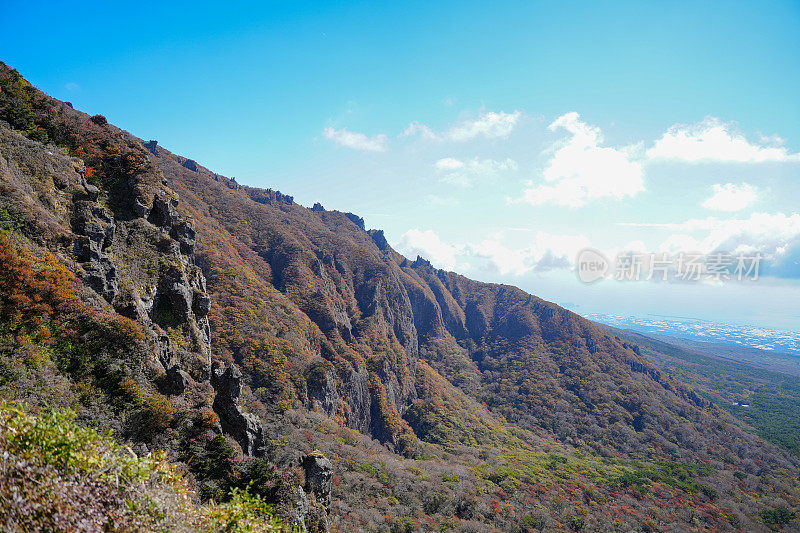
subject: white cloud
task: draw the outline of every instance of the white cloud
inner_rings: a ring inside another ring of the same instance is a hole
[[[502,111],[496,112],[489,111],[480,113],[477,118],[464,120],[443,132],[437,132],[428,126],[418,122],[411,122],[402,133],[400,137],[406,137],[418,135],[425,140],[464,142],[480,137],[491,138],[503,138],[508,136],[517,125],[522,116],[520,111],[508,113]]]
[[[456,266],[456,254],[458,250],[455,246],[443,242],[435,232],[431,230],[422,230],[415,228],[404,233],[396,247],[399,252],[407,257],[414,258],[419,255],[430,261],[435,267],[451,270]]]
[[[447,197],[442,197],[435,195],[427,195],[427,201],[430,206],[451,207],[459,206],[461,202],[457,198]]]
[[[791,154],[783,144],[783,140],[776,136],[768,137],[761,136],[760,143],[752,143],[746,139],[744,135],[737,131],[731,123],[725,123],[715,117],[709,117],[698,123],[690,125],[674,125],[665,132],[645,154],[651,159],[672,159],[695,163],[707,161],[750,163],[773,161],[800,161],[800,154]]]
[[[535,235],[530,246],[523,248],[506,246],[503,232],[474,243],[450,244],[443,242],[433,230],[412,229],[405,233],[396,246],[397,250],[407,257],[414,258],[418,255],[429,260],[437,267],[465,272],[473,269],[517,276],[532,272],[540,272],[555,269],[570,268],[578,251],[590,245],[587,237],[580,235],[554,235],[539,231]]]
[[[362,133],[352,132],[344,128],[337,130],[331,127],[327,127],[323,132],[324,136],[341,146],[363,151],[368,151],[381,152],[387,150],[387,138],[385,134],[380,134],[373,137],[369,137]]]
[[[723,184],[713,184],[713,195],[703,202],[702,206],[707,209],[721,211],[739,211],[755,203],[758,199],[758,192],[756,188],[749,184],[745,183],[738,185],[730,183]]]
[[[519,165],[513,160],[509,158],[504,160],[484,159],[475,158],[471,160],[464,161],[450,157],[437,160],[434,164],[435,169],[444,174],[440,181],[450,184],[464,187],[468,187],[472,186],[475,178],[492,178],[503,172],[517,170]]]
[[[437,160],[434,165],[437,170],[453,170],[461,168],[465,165],[463,162],[457,159],[450,157]]]
[[[788,244],[798,239],[800,235],[800,214],[766,213],[754,213],[746,218],[722,219],[715,217],[709,217],[702,219],[691,219],[681,223],[628,223],[620,225],[639,227],[661,228],[675,232],[662,243],[659,251],[712,253],[717,251],[733,253],[759,251],[767,256],[780,255]]]
[[[459,142],[468,141],[480,136],[491,138],[507,137],[515,127],[521,117],[521,112],[515,111],[512,113],[501,112],[483,112],[476,119],[466,120],[457,125],[453,126],[447,133],[447,137],[452,140]]]
[[[418,135],[426,140],[440,140],[440,136],[428,126],[415,121],[409,124],[400,136],[403,137],[408,137]]]
[[[593,200],[601,198],[621,199],[627,196],[633,196],[644,190],[642,164],[635,160],[632,148],[617,149],[601,146],[603,140],[600,128],[581,122],[578,112],[570,112],[556,119],[548,128],[552,131],[563,129],[572,135],[557,146],[552,157],[543,173],[545,184],[535,185],[532,181],[529,188],[525,190],[522,200],[533,205],[552,204],[571,207],[580,207]]]

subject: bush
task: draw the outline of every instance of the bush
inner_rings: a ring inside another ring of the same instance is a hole
[[[791,511],[785,507],[777,507],[775,508],[762,510],[759,515],[765,523],[776,525],[784,525],[792,521],[797,517],[797,513]]]
[[[240,489],[233,490],[225,504],[195,505],[188,484],[177,470],[167,462],[163,454],[150,454],[140,458],[128,448],[117,444],[110,436],[75,424],[75,413],[71,411],[47,411],[34,416],[18,406],[0,403],[0,490],[0,531],[73,531],[77,530],[118,531],[222,531],[239,532],[284,530],[264,498]]]

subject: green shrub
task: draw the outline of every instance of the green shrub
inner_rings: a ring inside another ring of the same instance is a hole
[[[765,523],[776,525],[784,525],[792,521],[797,517],[797,513],[791,511],[785,507],[774,507],[776,508],[762,510],[759,515]]]

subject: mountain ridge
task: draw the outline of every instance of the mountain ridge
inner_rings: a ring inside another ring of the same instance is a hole
[[[358,215],[299,206],[285,193],[241,185],[190,160],[114,127],[99,115],[89,117],[37,91],[6,65],[0,65],[1,214],[15,224],[8,250],[31,248],[54,257],[83,282],[79,295],[95,313],[124,318],[142,333],[126,341],[143,355],[141,362],[117,353],[74,369],[61,362],[66,356],[47,339],[35,342],[54,354],[57,370],[35,368],[29,372],[53,372],[76,388],[69,401],[82,407],[86,420],[107,425],[140,447],[168,449],[177,461],[209,451],[221,437],[230,438],[244,457],[265,456],[290,471],[298,452],[309,453],[312,443],[338,460],[347,491],[334,488],[332,504],[320,493],[317,510],[330,528],[375,528],[413,523],[472,529],[609,527],[617,521],[677,528],[703,507],[701,524],[729,529],[764,527],[757,513],[769,503],[797,506],[797,460],[737,427],[735,420],[645,359],[637,348],[569,311],[510,286],[481,283],[433,267],[421,257],[412,262],[392,249],[380,230],[367,230]],[[754,485],[764,502],[755,507],[721,491],[744,492],[733,472],[756,479],[769,473],[775,480]],[[191,466],[203,495],[223,498],[227,476]],[[407,478],[406,460],[430,469],[455,468],[434,481]],[[82,382],[103,392],[89,410],[76,387]],[[582,497],[567,492],[560,510],[544,508],[571,482]],[[661,492],[664,511],[646,511],[650,491]],[[368,452],[380,458],[380,466],[347,458]],[[135,414],[148,417],[147,432],[136,426]],[[26,345],[10,341],[17,361]],[[419,486],[432,494],[411,496],[408,489]],[[629,504],[643,514],[627,515]],[[387,518],[367,509],[376,505]],[[512,472],[497,465],[517,464]]]

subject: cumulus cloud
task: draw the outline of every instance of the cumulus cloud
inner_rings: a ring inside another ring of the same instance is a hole
[[[800,214],[768,213],[754,213],[746,218],[721,219],[717,217],[692,219],[679,223],[627,223],[622,225],[640,227],[661,228],[675,232],[662,243],[659,251],[712,253],[717,252],[740,253],[760,252],[767,257],[778,257],[785,253],[788,248],[800,238]]]
[[[323,136],[341,146],[347,147],[352,149],[364,151],[382,152],[387,149],[387,136],[382,133],[373,137],[369,137],[362,133],[352,132],[344,128],[338,130],[328,126],[323,132]]]
[[[523,115],[519,110],[511,113],[486,111],[479,114],[477,118],[464,120],[454,125],[448,130],[438,133],[428,126],[417,122],[411,122],[401,135],[403,137],[415,136],[417,135],[426,140],[462,142],[470,141],[479,137],[491,139],[507,137],[514,129]]]
[[[635,195],[644,190],[642,165],[635,157],[633,148],[615,148],[602,146],[603,140],[601,130],[580,120],[580,115],[576,112],[570,112],[556,119],[549,127],[550,131],[565,130],[571,135],[556,146],[552,157],[542,175],[545,183],[539,185],[529,181],[529,187],[524,191],[522,200],[533,205],[550,204],[572,207],[580,207],[593,200],[604,198],[620,199]]]
[[[674,125],[665,132],[646,153],[647,157],[654,160],[663,159],[677,160],[694,163],[701,162],[731,162],[746,163],[794,161],[800,161],[800,154],[792,154],[783,144],[783,140],[778,137],[761,137],[759,142],[751,142],[730,123],[726,123],[717,118],[709,117],[698,123],[689,125]]]
[[[513,160],[509,158],[504,160],[484,159],[461,160],[450,157],[437,160],[434,164],[435,169],[444,175],[440,181],[454,185],[468,187],[472,185],[475,179],[490,178],[497,176],[500,172],[512,171],[518,169],[518,164]]]
[[[458,248],[452,245],[443,242],[435,232],[431,230],[422,230],[415,228],[408,231],[402,235],[396,247],[399,252],[407,257],[413,258],[420,256],[428,260],[437,267],[452,270],[456,265],[456,255]]]
[[[504,236],[502,232],[477,242],[450,244],[443,242],[433,230],[411,229],[403,235],[396,247],[400,253],[412,259],[418,255],[429,260],[437,267],[465,272],[473,269],[507,275],[519,276],[528,273],[571,268],[578,251],[590,245],[587,237],[580,235],[555,235],[540,231],[535,233],[529,247],[512,247],[504,243]]]
[[[745,183],[738,185],[730,183],[724,184],[713,184],[713,195],[703,202],[702,206],[707,209],[721,211],[739,211],[748,207],[758,200],[758,192],[755,186]]]

